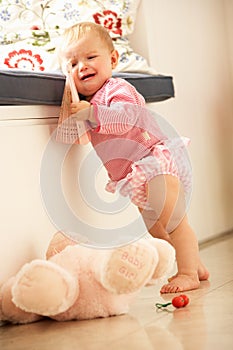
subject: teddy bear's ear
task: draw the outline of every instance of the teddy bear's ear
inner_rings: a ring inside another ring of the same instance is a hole
[[[175,260],[175,250],[171,244],[164,240],[156,238],[148,238],[147,240],[151,245],[155,247],[157,251],[159,256],[159,260],[151,279],[148,284],[153,284],[160,279],[165,278],[171,271],[174,266]]]
[[[47,249],[46,256],[47,261],[49,259],[53,256],[59,253],[63,250],[68,246],[77,244],[77,242],[75,242],[66,236],[61,232],[59,231],[60,232],[56,232],[52,238]]]

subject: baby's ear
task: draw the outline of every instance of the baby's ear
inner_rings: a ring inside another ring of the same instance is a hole
[[[112,69],[115,69],[118,63],[119,54],[117,50],[113,50],[111,53],[111,59]]]

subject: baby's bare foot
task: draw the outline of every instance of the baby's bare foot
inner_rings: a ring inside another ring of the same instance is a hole
[[[202,263],[200,260],[198,267],[198,276],[200,281],[208,280],[209,276],[209,272],[206,268]]]
[[[174,276],[170,279],[169,278],[169,283],[164,285],[161,289],[160,292],[163,293],[173,293],[182,292],[199,288],[200,283],[199,279],[197,275],[186,275],[176,274],[178,275]]]
[[[200,261],[199,260],[198,267],[198,272],[197,270],[199,281],[201,281],[208,280],[209,276],[209,272],[202,262]],[[178,276],[179,275],[178,273],[173,276],[169,278],[168,279],[169,283],[170,282]]]

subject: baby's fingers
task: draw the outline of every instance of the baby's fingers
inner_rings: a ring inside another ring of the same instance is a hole
[[[79,109],[77,105],[78,104],[72,103],[71,102],[70,111],[71,109],[71,114],[73,114],[77,113]]]

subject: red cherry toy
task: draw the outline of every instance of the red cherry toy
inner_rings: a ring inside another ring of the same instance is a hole
[[[189,299],[188,296],[184,295],[186,294],[181,294],[180,297],[182,297],[184,301],[184,306],[185,306],[189,303]]]
[[[181,297],[183,296],[177,296],[173,298],[172,301],[172,305],[177,308],[185,307],[184,306],[185,302],[183,298]]]
[[[189,303],[189,299],[186,295],[182,294],[183,295],[176,296],[171,300],[173,301],[164,304],[156,303],[155,306],[160,309],[162,308],[166,308],[167,306],[172,305],[176,308],[180,308],[184,307]]]

